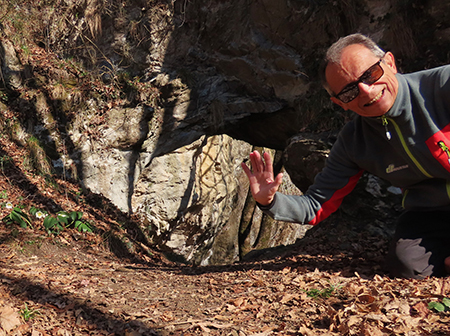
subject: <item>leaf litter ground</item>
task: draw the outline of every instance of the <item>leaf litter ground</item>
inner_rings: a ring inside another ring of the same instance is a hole
[[[13,144],[1,139],[2,150],[14,163],[2,168],[0,187],[8,197],[3,200],[16,204],[39,206],[48,210],[80,211],[97,226],[97,233],[82,233],[67,229],[57,236],[47,235],[37,223],[33,229],[2,224],[0,231],[0,335],[65,336],[74,335],[230,335],[234,336],[267,335],[450,335],[450,313],[446,310],[439,312],[428,308],[430,302],[441,303],[450,296],[450,282],[448,278],[431,278],[423,280],[389,279],[381,266],[388,241],[379,236],[364,233],[348,235],[348,225],[325,224],[312,230],[298,244],[266,254],[249,261],[226,266],[192,267],[171,262],[160,253],[137,241],[132,226],[122,225],[133,220],[117,211],[105,200],[95,195],[80,196],[78,185],[57,180],[50,184],[42,177],[26,172],[19,163],[23,153]],[[133,247],[132,253],[119,252],[116,238],[120,236]],[[2,217],[9,213],[7,208],[1,208]]]

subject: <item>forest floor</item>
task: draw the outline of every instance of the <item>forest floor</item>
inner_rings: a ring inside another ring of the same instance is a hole
[[[387,242],[379,236],[355,233],[344,235],[345,226],[331,225],[313,230],[297,244],[268,254],[260,254],[259,258],[231,265],[196,267],[171,262],[161,253],[139,242],[132,225],[134,219],[121,213],[100,196],[81,191],[78,185],[65,180],[49,179],[26,170],[22,165],[25,152],[3,137],[0,141],[1,160],[0,183],[1,218],[7,217],[12,210],[9,205],[26,210],[34,207],[54,213],[60,210],[81,212],[86,220],[94,226],[94,233],[81,233],[74,229],[64,229],[57,235],[46,233],[42,220],[30,218],[30,224],[23,228],[13,221],[4,220],[0,225],[0,335],[65,336],[74,335],[229,335],[233,336],[276,335],[450,335],[450,314],[449,310],[450,278],[431,278],[423,280],[389,279],[381,266]],[[338,247],[347,246],[341,253]]]

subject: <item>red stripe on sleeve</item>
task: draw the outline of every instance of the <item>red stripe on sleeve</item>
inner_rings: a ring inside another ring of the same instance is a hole
[[[359,173],[351,177],[346,185],[342,188],[336,191],[331,198],[322,205],[321,209],[317,212],[315,217],[308,224],[315,225],[321,221],[325,219],[339,208],[345,196],[349,194],[354,188],[361,177],[364,171],[361,169]]]

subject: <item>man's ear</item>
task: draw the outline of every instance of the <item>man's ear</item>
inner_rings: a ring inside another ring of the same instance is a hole
[[[390,52],[386,52],[386,53],[383,60],[384,62],[393,72],[395,74],[398,72],[397,69],[395,61],[395,59],[394,55]]]
[[[330,97],[331,101],[336,104],[338,105],[346,111],[348,110],[347,106],[348,105],[344,103],[335,97]]]

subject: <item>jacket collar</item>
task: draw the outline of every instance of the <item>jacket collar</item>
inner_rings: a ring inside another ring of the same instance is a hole
[[[389,111],[385,113],[385,116],[393,118],[401,116],[406,110],[409,105],[410,107],[410,94],[406,80],[402,74],[395,74],[398,81],[398,89],[397,96],[393,105]]]

